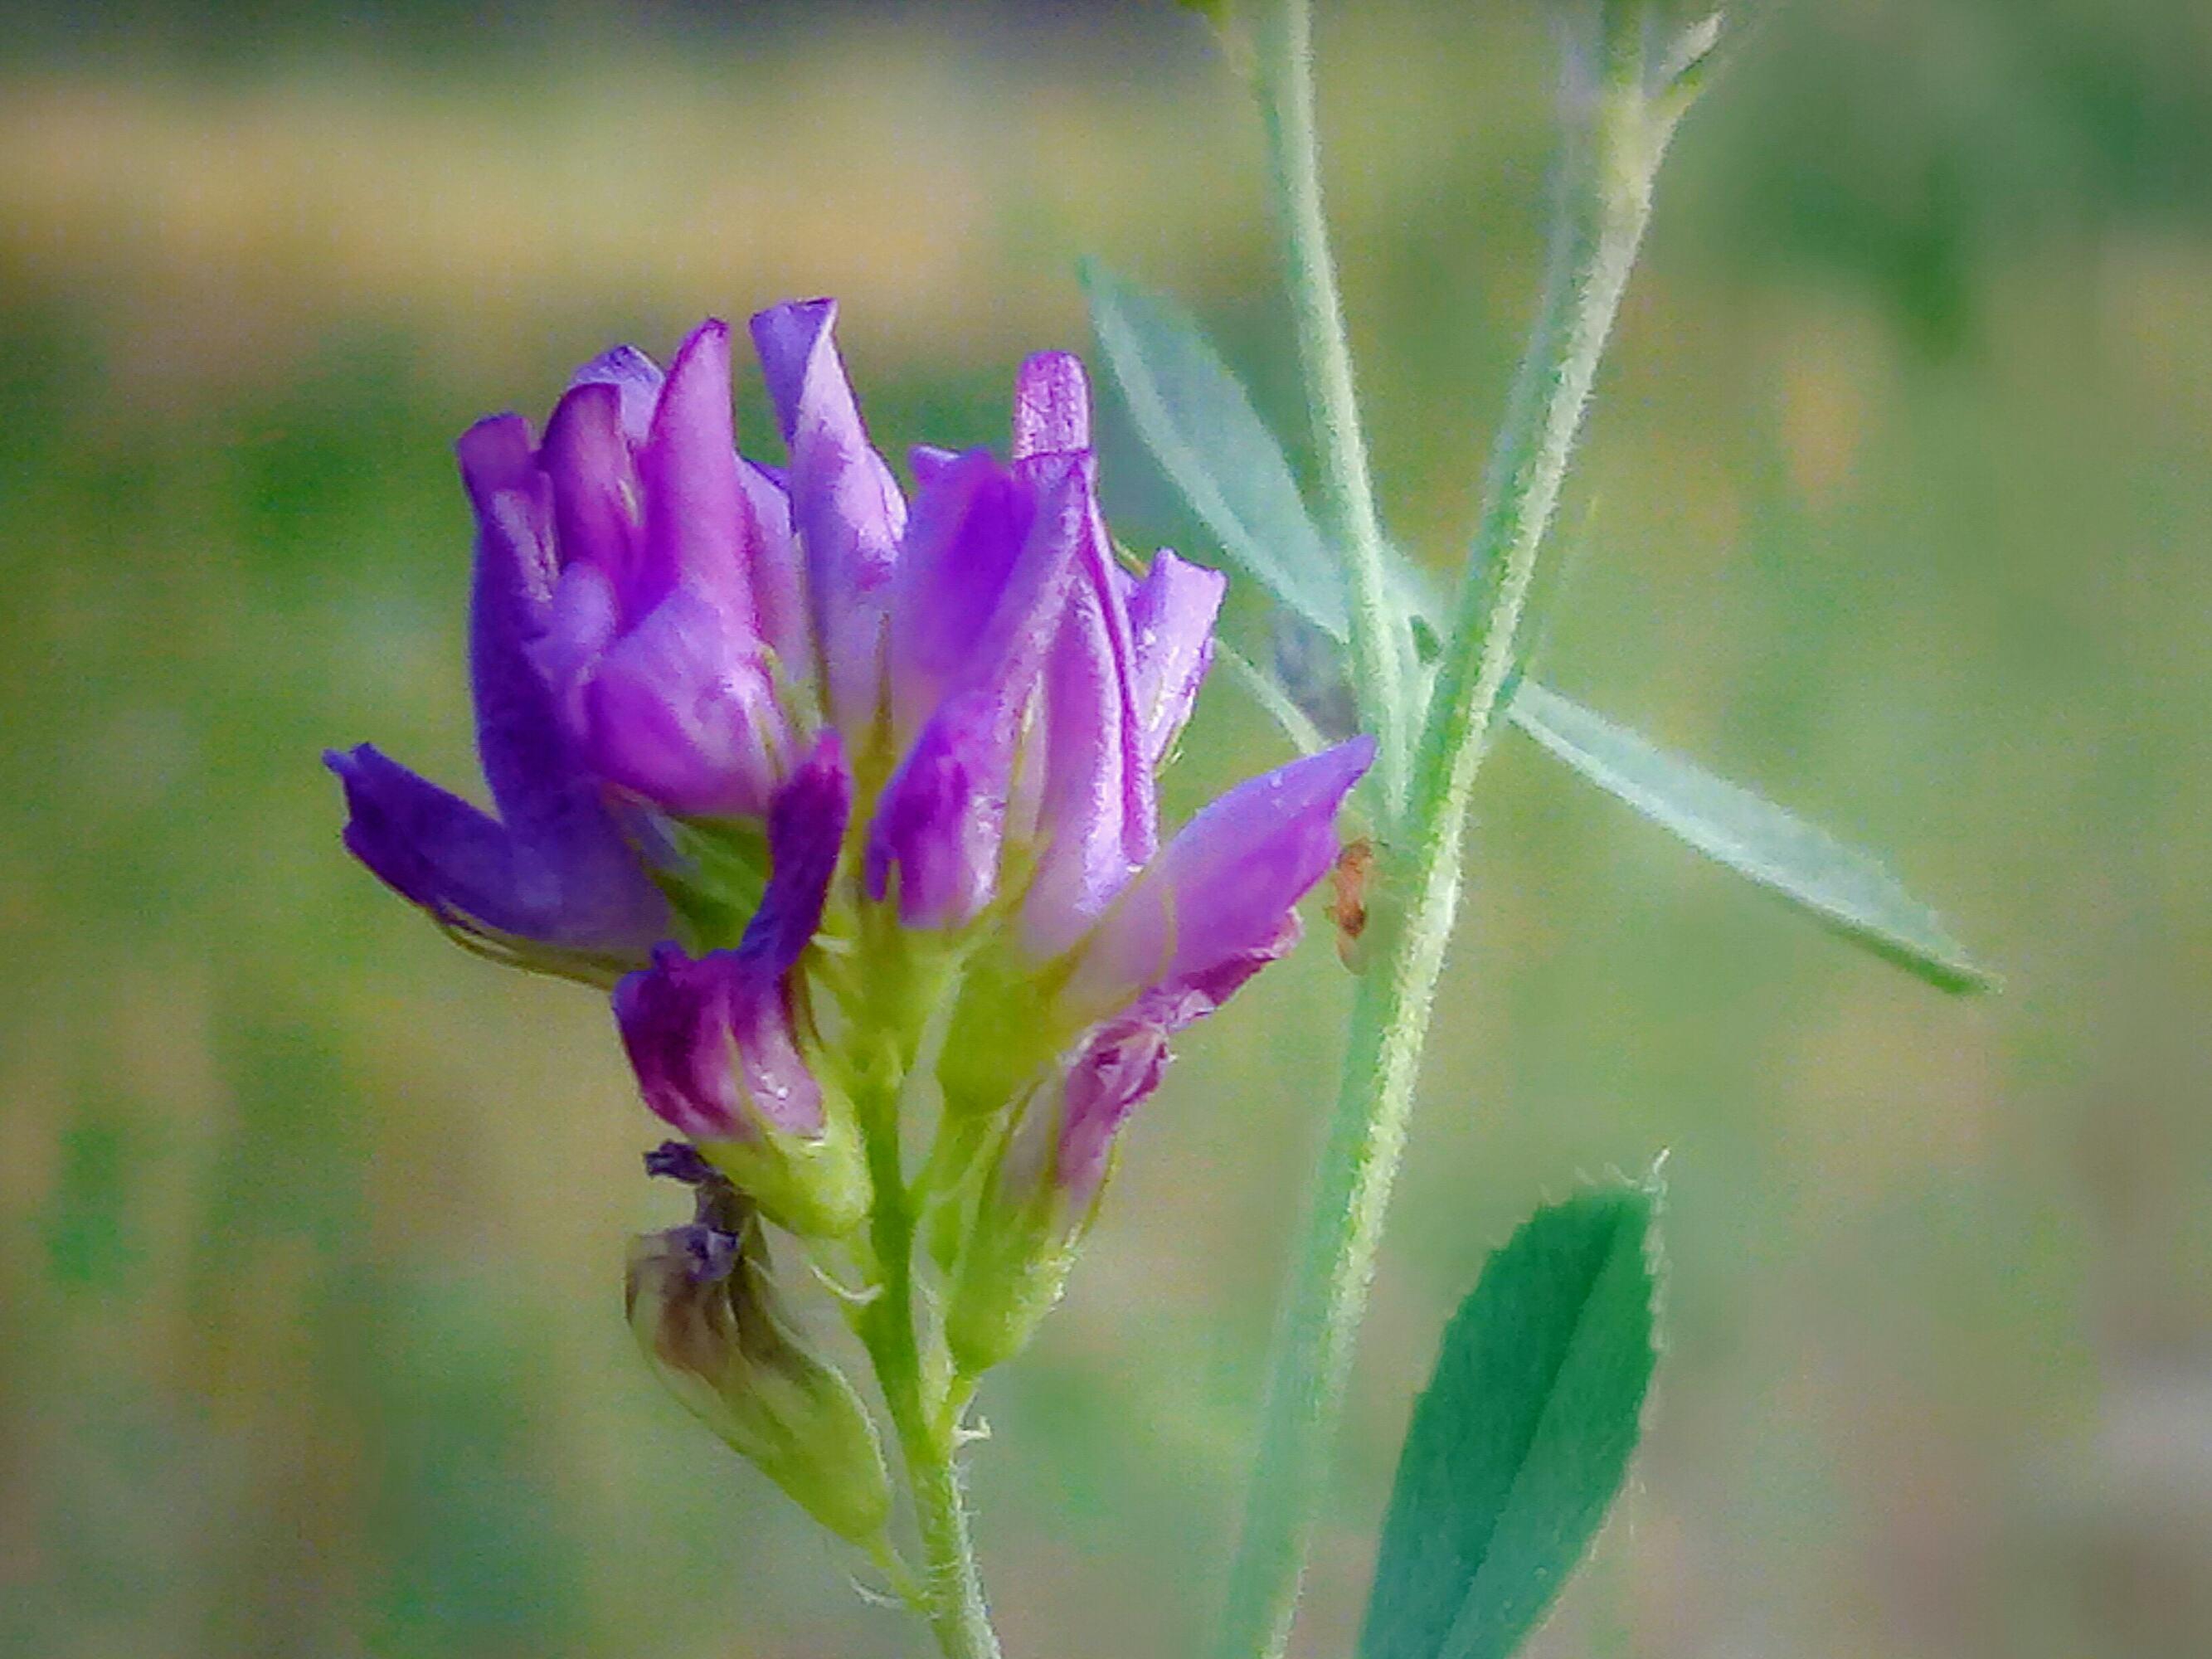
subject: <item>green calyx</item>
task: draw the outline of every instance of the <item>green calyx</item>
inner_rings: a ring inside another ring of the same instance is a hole
[[[967,1222],[951,1268],[945,1340],[956,1366],[965,1374],[978,1375],[1019,1353],[1060,1299],[1097,1204],[1097,1193],[1079,1199],[1062,1187],[1054,1167],[1060,1114],[1048,1106],[1059,1095],[1055,1081],[1034,1089],[1018,1117],[998,1136],[997,1152],[963,1212]]]
[[[1055,1060],[1075,1032],[1057,1009],[1060,975],[1016,958],[1012,951],[1003,946],[981,951],[966,965],[936,1071],[948,1119],[1000,1117]]]
[[[780,1129],[758,1113],[753,1115],[754,1138],[697,1143],[702,1152],[775,1224],[801,1238],[838,1239],[854,1234],[869,1213],[872,1193],[866,1163],[850,1102],[825,1082],[823,1087],[823,1128],[820,1135],[810,1138]]]
[[[1073,1266],[1080,1232],[1066,1226],[1065,1205],[1048,1188],[1012,1207],[993,1203],[988,1194],[977,1206],[952,1274],[945,1335],[954,1363],[962,1374],[977,1376],[1011,1358],[1026,1346],[1040,1323],[1059,1302]]]

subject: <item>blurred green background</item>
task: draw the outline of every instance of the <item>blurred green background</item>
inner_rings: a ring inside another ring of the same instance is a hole
[[[1019,355],[1085,338],[1072,260],[1088,251],[1194,303],[1287,431],[1297,422],[1250,120],[1204,28],[1161,0],[967,6],[62,5],[0,21],[0,1655],[505,1659],[851,1659],[915,1650],[902,1619],[854,1595],[845,1560],[657,1391],[617,1316],[624,1236],[668,1214],[636,1167],[653,1134],[589,994],[502,974],[451,948],[344,858],[319,747],[368,738],[453,784],[475,778],[460,650],[468,532],[449,441],[481,411],[546,409],[571,365],[617,337],[664,352],[696,318],[826,290],[880,441],[993,440]],[[1533,1653],[1665,1659],[2185,1659],[2212,1649],[2211,837],[2212,11],[2185,0],[1808,0],[1779,11],[1681,137],[1583,458],[1543,661],[1551,680],[1878,849],[2010,979],[1998,1000],[1952,1003],[1760,899],[1517,744],[1486,775],[1467,914],[1359,1371],[1298,1654],[1347,1651],[1397,1440],[1443,1318],[1507,1229],[1543,1194],[1670,1150],[1668,1355],[1633,1490]],[[1066,1308],[985,1399],[994,1436],[973,1458],[982,1549],[1012,1655],[1106,1659],[1189,1653],[1218,1593],[1274,1288],[1327,1097],[1344,980],[1321,944],[1202,1030],[1146,1117]],[[1531,293],[1551,77],[1540,6],[1375,1],[1324,8],[1325,117],[1346,279],[1394,532],[1439,568],[1454,558]],[[1235,689],[1217,684],[1169,792],[1181,811],[1271,751]]]

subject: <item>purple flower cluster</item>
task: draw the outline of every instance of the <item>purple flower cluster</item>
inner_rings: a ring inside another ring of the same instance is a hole
[[[818,300],[764,311],[750,331],[789,459],[779,469],[741,457],[733,441],[729,331],[709,321],[687,338],[666,370],[623,348],[581,369],[537,441],[513,414],[479,422],[458,447],[478,527],[471,641],[479,748],[495,818],[363,746],[331,757],[350,806],[346,844],[376,875],[469,944],[520,963],[607,985],[647,1104],[747,1185],[744,1146],[807,1147],[831,1133],[845,1084],[836,1042],[871,968],[865,941],[890,935],[990,965],[975,984],[1022,985],[1023,1065],[1000,1097],[1029,1127],[1001,1170],[1087,1204],[1122,1121],[1159,1082],[1172,1033],[1211,1010],[1297,937],[1297,904],[1335,858],[1334,813],[1371,758],[1364,738],[1254,779],[1213,802],[1163,848],[1153,782],[1206,675],[1223,579],[1164,551],[1138,576],[1120,563],[1098,510],[1082,366],[1062,353],[1030,358],[1015,387],[1011,453],[913,451],[911,501],[871,442],[832,339],[835,303]],[[857,1216],[836,1202],[806,1218],[832,1231]]]

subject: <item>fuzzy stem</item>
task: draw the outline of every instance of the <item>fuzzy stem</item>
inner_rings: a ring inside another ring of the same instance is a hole
[[[874,1193],[869,1238],[880,1293],[856,1313],[855,1326],[872,1362],[905,1467],[921,1547],[920,1581],[908,1601],[929,1624],[945,1659],[1000,1659],[1000,1650],[991,1626],[971,1540],[957,1463],[957,1443],[954,1414],[936,1409],[916,1328],[917,1305],[913,1267],[917,1228],[914,1200],[904,1177],[899,1131],[900,1060],[893,1059],[859,1091]]]
[[[1401,835],[1380,848],[1370,907],[1369,965],[1355,995],[1339,1094],[1271,1354],[1258,1453],[1216,1654],[1218,1659],[1279,1659],[1287,1641],[1393,1185],[1403,1152],[1419,1066],[1461,889],[1461,856],[1468,797],[1495,715],[1510,686],[1520,620],[1597,368],[1648,216],[1650,186],[1667,130],[1644,94],[1641,49],[1622,21],[1635,7],[1608,3],[1600,38],[1601,72],[1589,88],[1571,88],[1571,143],[1561,173],[1548,289],[1498,444],[1450,639],[1421,734]]]
[[[1402,804],[1411,736],[1404,700],[1408,666],[1405,634],[1389,598],[1384,550],[1323,204],[1313,79],[1310,0],[1267,0],[1255,22],[1254,70],[1308,401],[1329,515],[1346,565],[1351,653],[1363,724],[1378,739],[1377,781],[1390,812]]]

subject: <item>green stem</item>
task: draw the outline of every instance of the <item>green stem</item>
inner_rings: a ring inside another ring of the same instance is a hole
[[[1390,600],[1385,568],[1386,552],[1375,499],[1323,204],[1313,82],[1310,0],[1267,0],[1256,21],[1255,76],[1286,263],[1287,290],[1294,311],[1300,356],[1324,489],[1347,569],[1351,651],[1364,727],[1376,736],[1378,783],[1391,813],[1402,804],[1409,742],[1404,689],[1408,684],[1407,643]]]
[[[1379,849],[1366,971],[1356,992],[1339,1095],[1272,1352],[1260,1442],[1217,1655],[1221,1659],[1277,1659],[1286,1643],[1395,1178],[1404,1150],[1417,1073],[1458,900],[1467,799],[1513,667],[1520,620],[1601,353],[1649,213],[1650,187],[1667,131],[1642,93],[1642,56],[1620,21],[1635,7],[1608,5],[1602,83],[1575,131],[1562,173],[1551,283],[1501,438],[1450,640],[1420,738],[1402,838]]]
[[[929,1624],[945,1659],[1000,1659],[1000,1650],[991,1626],[971,1541],[957,1468],[957,1413],[933,1405],[934,1394],[961,1392],[951,1384],[933,1385],[917,1337],[914,1263],[917,1218],[904,1176],[898,1128],[898,1086],[888,1078],[874,1078],[861,1106],[875,1193],[870,1237],[880,1291],[858,1315],[856,1324],[883,1390],[907,1474],[921,1548],[920,1582],[908,1599]]]

